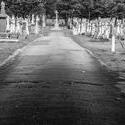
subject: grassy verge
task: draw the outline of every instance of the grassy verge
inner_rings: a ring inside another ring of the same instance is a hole
[[[18,49],[19,49],[25,46],[30,42],[34,40],[38,37],[40,36],[33,34],[32,34],[28,36],[26,40],[24,37],[20,37],[19,41],[17,42],[9,42],[11,41],[6,42],[4,41],[0,42],[0,64],[11,55]]]
[[[50,31],[51,27],[44,27],[46,28],[41,28],[40,34],[42,34],[44,36],[48,36],[48,35],[51,31],[51,29]]]
[[[92,51],[96,57],[100,59],[107,65],[109,69],[113,71],[125,73],[125,49],[121,46],[120,42],[117,41],[116,44],[116,52],[115,54],[111,53],[111,41],[103,40],[99,40],[93,39],[90,37],[89,37],[82,35],[75,35],[77,36],[72,35],[72,33],[66,30],[64,31],[67,37],[68,36],[70,37],[75,41],[81,46],[86,48]]]

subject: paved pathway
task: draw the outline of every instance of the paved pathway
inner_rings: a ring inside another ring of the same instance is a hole
[[[107,71],[92,57],[81,47],[68,37],[65,37],[62,32],[56,32],[52,31],[48,37],[42,37],[38,39],[28,46],[12,66],[5,69],[6,73],[1,72],[1,76],[3,80],[5,85],[1,87],[0,92],[1,97],[0,100],[0,120],[2,125],[16,125],[14,124],[23,125],[125,125],[125,101],[118,90],[112,85],[116,83],[110,78]]]

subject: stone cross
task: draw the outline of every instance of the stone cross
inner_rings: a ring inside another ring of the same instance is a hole
[[[58,11],[57,10],[55,11],[56,17],[56,21],[55,26],[56,28],[59,27],[58,18]]]

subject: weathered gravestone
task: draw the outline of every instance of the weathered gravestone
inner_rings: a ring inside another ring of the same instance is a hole
[[[46,19],[45,14],[43,14],[42,19],[42,27],[45,28],[46,26]]]
[[[10,18],[11,17],[7,16],[7,21],[6,32],[10,32]]]
[[[0,19],[0,37],[5,37],[6,36],[5,31],[6,33],[7,23],[7,14],[5,12],[5,3],[3,2],[1,2],[1,6]]]
[[[33,13],[31,20],[30,29],[30,33],[33,34],[35,33],[35,18]]]
[[[13,14],[11,21],[11,25],[10,28],[11,26],[10,31],[13,35],[14,34],[16,29],[15,25],[16,27],[15,22],[16,24],[15,16]]]
[[[38,21],[39,23],[39,18],[40,17],[36,16],[36,20],[35,29],[35,34],[38,34],[39,32],[39,28]]]
[[[59,28],[58,15],[58,11],[57,10],[55,11],[56,17],[55,28],[58,29]]]
[[[22,25],[22,34],[26,39],[29,34],[29,28],[28,19],[24,19],[26,20],[23,20]]]

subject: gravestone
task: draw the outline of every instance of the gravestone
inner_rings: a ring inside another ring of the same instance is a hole
[[[56,17],[55,28],[59,29],[57,28],[59,28],[58,15],[58,11],[57,10],[55,11]]]
[[[32,15],[30,27],[30,33],[33,34],[35,33],[35,18],[33,13]]]
[[[11,27],[10,31],[11,33],[15,33],[16,29],[15,22],[16,24],[15,16],[13,14],[11,21]]]
[[[26,39],[29,34],[29,27],[28,20],[27,17],[24,21],[23,19],[22,26],[22,34]]]
[[[7,16],[7,20],[6,31],[9,32],[10,32],[10,18],[11,17]]]
[[[7,14],[5,12],[5,3],[3,2],[1,2],[1,7],[0,20],[0,32],[2,33],[6,32],[7,24]]]
[[[29,26],[28,19],[25,19],[26,25],[26,35],[29,35]]]
[[[46,21],[45,17],[46,19],[45,14],[43,14],[42,19],[42,25],[44,29],[46,26]]]
[[[22,33],[20,20],[21,19],[17,18],[16,23],[16,31],[15,29],[16,34],[21,35]]]
[[[34,13],[33,15],[32,13],[32,18],[31,22],[34,26],[35,22]]]
[[[40,17],[36,16],[36,20],[35,29],[35,34],[38,34],[39,32],[39,25],[38,27],[39,18]]]

